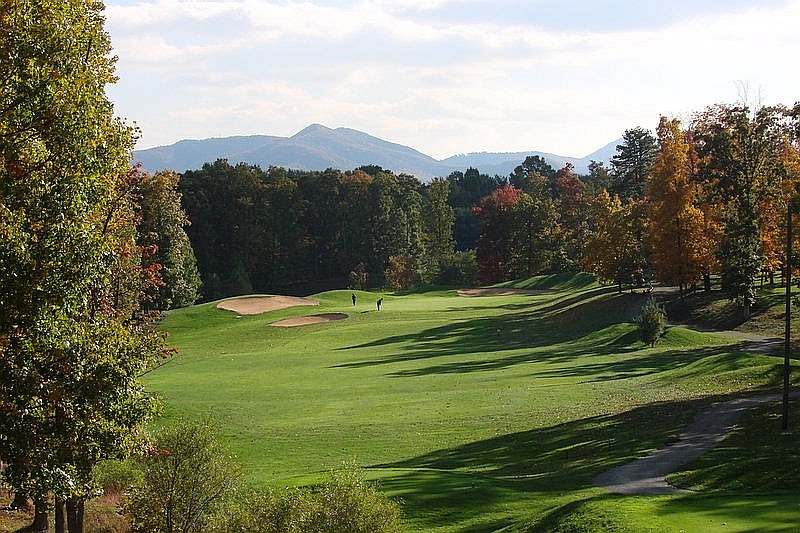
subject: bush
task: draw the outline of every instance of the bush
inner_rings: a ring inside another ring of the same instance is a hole
[[[641,313],[636,319],[642,341],[653,347],[655,343],[661,336],[664,332],[667,321],[667,316],[663,306],[657,303],[654,298],[650,297],[643,307]]]
[[[311,489],[306,488],[262,491],[253,491],[238,498],[237,503],[217,518],[218,525],[211,530],[221,533],[230,533],[244,531],[255,533],[323,533],[336,532],[359,533],[391,533],[403,531],[400,504],[391,500],[380,492],[375,484],[366,482],[357,466],[353,464],[345,464],[342,468],[330,471],[327,479],[319,486]]]
[[[350,273],[348,277],[349,283],[349,288],[355,290],[362,290],[366,288],[368,279],[368,274],[364,263],[358,263]]]
[[[95,467],[93,473],[93,478],[96,485],[102,487],[104,493],[109,494],[119,494],[127,491],[132,487],[141,483],[143,479],[143,474],[139,464],[133,460],[106,460],[98,463]]]
[[[232,458],[225,454],[216,438],[209,422],[181,422],[162,429],[153,436],[153,445],[146,456],[142,458],[143,477],[141,483],[132,489],[126,508],[132,519],[132,530],[139,532],[162,532],[167,533],[205,531],[214,513],[227,503],[227,498],[238,480],[239,470]]]

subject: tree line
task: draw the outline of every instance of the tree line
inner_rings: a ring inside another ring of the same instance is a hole
[[[482,281],[488,283],[550,271],[583,269],[617,284],[653,280],[680,287],[681,293],[700,282],[708,290],[712,274],[720,276],[722,288],[748,312],[755,300],[757,278],[785,271],[786,208],[798,195],[800,148],[798,144],[800,105],[749,108],[745,105],[714,105],[696,114],[685,128],[678,119],[661,118],[655,135],[642,128],[627,129],[609,168],[592,162],[588,176],[576,176],[569,164],[558,171],[525,163],[511,175],[508,183],[482,200],[475,210],[482,227],[476,250]]]
[[[202,279],[203,295],[207,300],[254,292],[304,293],[347,285],[404,288],[420,283],[455,284],[492,283],[544,273],[586,270],[607,281],[621,284],[657,281],[679,286],[682,291],[701,283],[708,288],[712,274],[721,276],[723,288],[746,309],[754,303],[756,276],[782,271],[786,204],[797,194],[799,106],[750,107],[743,105],[714,105],[695,115],[686,127],[677,119],[662,117],[654,133],[641,127],[626,130],[609,165],[592,161],[587,175],[578,175],[570,163],[556,171],[541,156],[529,156],[508,176],[489,176],[472,168],[427,182],[370,165],[353,170],[302,171],[217,161],[181,175],[178,188],[190,225],[186,228]]]

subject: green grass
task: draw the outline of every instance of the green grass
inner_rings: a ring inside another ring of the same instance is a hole
[[[713,400],[779,384],[775,358],[739,352],[734,341],[712,334],[672,327],[653,350],[643,345],[626,317],[644,295],[616,293],[616,288],[599,286],[584,276],[557,276],[515,282],[519,288],[553,289],[542,294],[471,298],[459,297],[453,289],[384,296],[382,311],[375,311],[376,293],[357,292],[359,304],[353,309],[348,290],[314,295],[322,304],[242,317],[207,304],[170,313],[162,325],[181,355],[147,376],[147,387],[165,398],[167,424],[174,417],[213,415],[224,430],[224,438],[240,459],[252,483],[266,487],[314,483],[327,468],[354,459],[393,496],[402,497],[410,529],[422,531],[534,531],[585,512],[632,528],[649,513],[694,513],[692,498],[637,499],[612,497],[592,486],[591,479],[602,471],[672,442],[695,413]],[[294,328],[273,328],[267,324],[285,317],[339,311],[350,315],[347,320]]]
[[[627,497],[608,495],[597,496],[574,502],[527,531],[548,531],[562,533],[572,533],[593,531],[618,533],[707,532],[711,533],[734,532],[793,532],[797,530],[798,509],[800,505],[800,496],[793,494],[755,496],[749,495],[728,496],[710,495],[683,495]]]

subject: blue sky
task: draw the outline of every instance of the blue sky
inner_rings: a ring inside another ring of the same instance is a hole
[[[121,80],[108,91],[118,114],[141,127],[140,149],[181,140],[249,134],[291,135],[312,123],[353,128],[412,147],[438,158],[471,151],[543,151],[580,158],[621,136],[625,129],[640,126],[654,130],[661,114],[690,120],[693,113],[715,103],[734,103],[745,97],[753,104],[791,104],[800,99],[800,69],[795,68],[800,54],[800,0],[617,0],[613,1],[555,0],[438,1],[434,0],[294,1],[222,0],[119,0],[106,2],[106,27],[118,58],[117,73]]]

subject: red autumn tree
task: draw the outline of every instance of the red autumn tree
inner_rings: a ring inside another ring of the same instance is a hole
[[[522,195],[522,191],[510,185],[506,185],[482,199],[479,205],[471,210],[479,220],[481,233],[477,243],[476,257],[480,272],[479,277],[481,283],[493,283],[507,278],[511,272],[513,252],[513,235],[515,215],[514,207]]]

